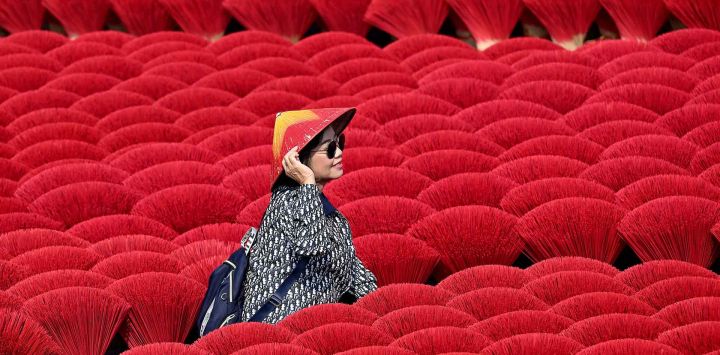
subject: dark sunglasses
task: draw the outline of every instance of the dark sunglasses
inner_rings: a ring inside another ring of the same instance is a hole
[[[315,152],[326,151],[328,159],[334,159],[336,152],[336,151],[338,147],[342,150],[344,150],[345,146],[345,136],[346,135],[342,134],[329,142],[327,149],[319,150],[313,150],[310,152]]]

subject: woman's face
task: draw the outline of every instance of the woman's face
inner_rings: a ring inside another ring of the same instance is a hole
[[[308,166],[312,169],[315,174],[316,181],[320,182],[339,178],[343,175],[342,156],[342,150],[337,146],[334,158],[328,158],[327,152],[328,146],[332,140],[336,139],[336,132],[334,127],[330,126],[323,131],[320,145],[312,150],[310,157]]]

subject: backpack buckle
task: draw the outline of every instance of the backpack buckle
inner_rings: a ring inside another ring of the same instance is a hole
[[[268,301],[268,302],[272,304],[276,307],[279,307],[282,302],[282,300],[277,294],[273,293]]]
[[[228,325],[230,321],[236,317],[236,314],[230,314],[220,325],[219,327],[222,327]]]

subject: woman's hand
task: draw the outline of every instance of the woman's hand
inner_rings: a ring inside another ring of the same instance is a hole
[[[315,179],[314,172],[310,168],[299,161],[298,147],[294,146],[283,158],[282,163],[285,173],[288,176],[300,184],[315,184]]]

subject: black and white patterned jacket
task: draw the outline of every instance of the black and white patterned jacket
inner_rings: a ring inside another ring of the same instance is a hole
[[[280,186],[272,194],[270,203],[256,236],[251,249],[245,284],[245,299],[243,308],[242,321],[247,321],[267,300],[292,271],[301,256],[310,256],[307,268],[290,290],[280,306],[270,313],[264,322],[274,324],[298,310],[318,304],[338,302],[342,295],[348,292],[359,299],[377,288],[377,281],[372,272],[368,270],[356,256],[349,225],[345,217],[330,204],[315,184],[294,187]]]

